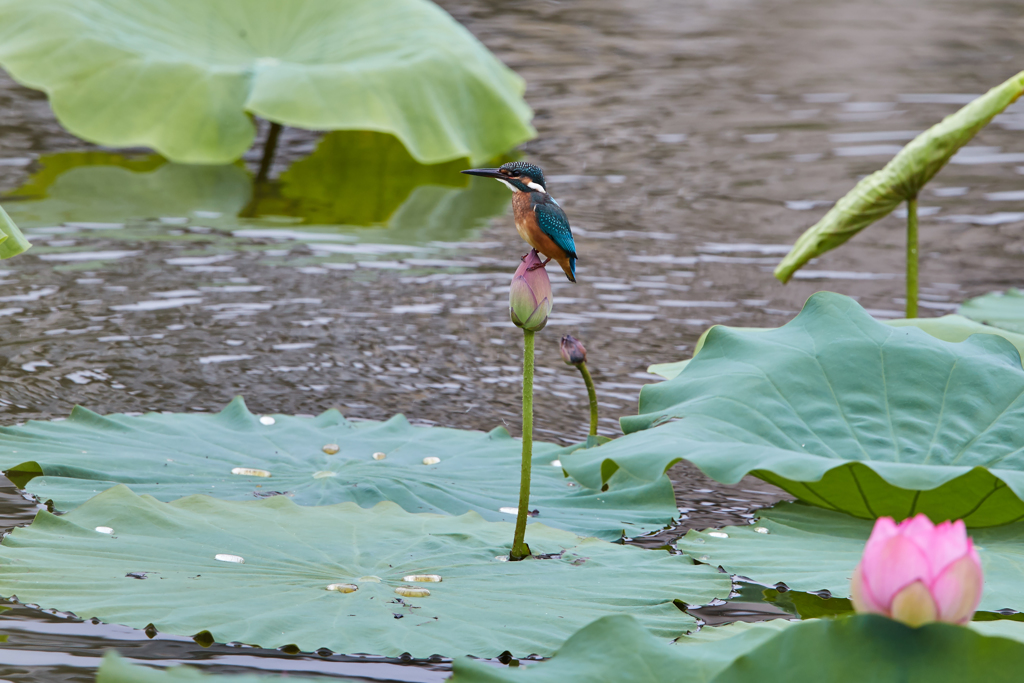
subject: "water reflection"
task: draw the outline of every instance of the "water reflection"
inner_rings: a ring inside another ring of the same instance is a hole
[[[133,155],[102,152],[66,152],[41,156],[38,170],[28,181],[2,198],[15,221],[25,229],[62,227],[61,232],[99,231],[112,238],[128,224],[158,220],[167,235],[176,236],[175,227],[198,223],[219,230],[229,230],[245,237],[281,238],[291,232],[297,240],[339,239],[396,244],[468,241],[492,217],[505,212],[510,194],[499,186],[457,173],[469,163],[462,159],[430,166],[416,162],[394,136],[374,132],[340,131],[326,134],[311,155],[294,163],[275,180],[256,184],[244,165],[205,166],[174,164],[156,155]],[[128,230],[124,237],[139,237]]]

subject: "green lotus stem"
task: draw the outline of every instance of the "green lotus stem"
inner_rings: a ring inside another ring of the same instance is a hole
[[[264,151],[256,181],[257,185],[267,180],[271,168],[279,137],[282,128],[281,124],[271,122],[266,141],[264,144]]]
[[[520,493],[517,518],[510,560],[515,561],[523,560],[531,555],[530,550],[524,539],[529,508],[532,456],[533,406],[534,349],[534,331],[524,329],[524,351],[522,405],[522,459]]]
[[[906,276],[906,318],[916,318],[918,306],[918,230],[917,199],[916,195],[907,199],[907,253]]]
[[[590,425],[589,436],[597,436],[598,416],[598,407],[595,389],[592,378],[587,367],[586,362],[581,362],[577,366],[585,382],[588,393],[590,408]]]

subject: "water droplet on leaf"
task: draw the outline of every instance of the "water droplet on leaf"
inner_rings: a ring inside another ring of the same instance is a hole
[[[347,583],[335,583],[327,586],[325,590],[343,593],[351,593],[358,590],[358,585]]]
[[[420,587],[404,586],[400,586],[395,589],[395,593],[396,593],[404,597],[426,597],[431,594],[429,589]]]
[[[506,514],[514,514],[512,515],[518,514],[518,508],[514,507],[499,507],[499,512]]]
[[[259,419],[260,423],[267,426],[275,424],[275,418],[268,416],[261,416]]]
[[[242,564],[246,561],[240,556],[229,554],[215,554],[215,560],[225,562]]]
[[[423,458],[423,465],[432,465],[437,464],[441,461],[439,457],[431,456]]]
[[[381,583],[381,578],[377,576],[373,575],[364,576],[357,579],[355,581],[362,582]]]
[[[729,535],[727,533],[718,531],[712,531],[708,532],[708,536],[716,538],[729,538]]]
[[[381,460],[385,459],[386,455],[384,452],[375,452],[372,456],[374,460]]]
[[[325,444],[322,448],[323,452],[329,455],[333,455],[337,453],[340,449],[338,444]]]
[[[434,574],[417,574],[415,575],[410,575],[404,576],[402,580],[408,582],[442,582],[442,576]]]
[[[114,530],[110,527],[106,526],[97,526],[94,531],[104,534],[112,534]]]
[[[248,476],[253,476],[267,478],[271,477],[271,473],[267,470],[241,467],[236,467],[231,470],[232,474]]]
[[[553,466],[557,467],[561,467],[561,463],[560,460],[556,459],[556,460],[551,461],[550,465]]]

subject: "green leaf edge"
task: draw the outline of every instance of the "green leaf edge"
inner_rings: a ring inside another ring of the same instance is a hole
[[[774,276],[784,284],[790,280],[795,272],[813,258],[842,244],[865,227],[889,214],[904,200],[915,197],[927,182],[932,179],[954,154],[994,117],[1024,94],[1024,70],[917,136],[881,169],[861,180],[817,223],[805,231],[775,269]]]

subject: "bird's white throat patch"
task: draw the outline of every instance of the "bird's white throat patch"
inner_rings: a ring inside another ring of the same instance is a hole
[[[539,192],[547,194],[545,188],[541,185],[532,181],[528,181],[526,185],[533,190]],[[512,191],[515,192],[520,191],[516,187],[506,180],[501,178],[495,178],[502,183]]]

